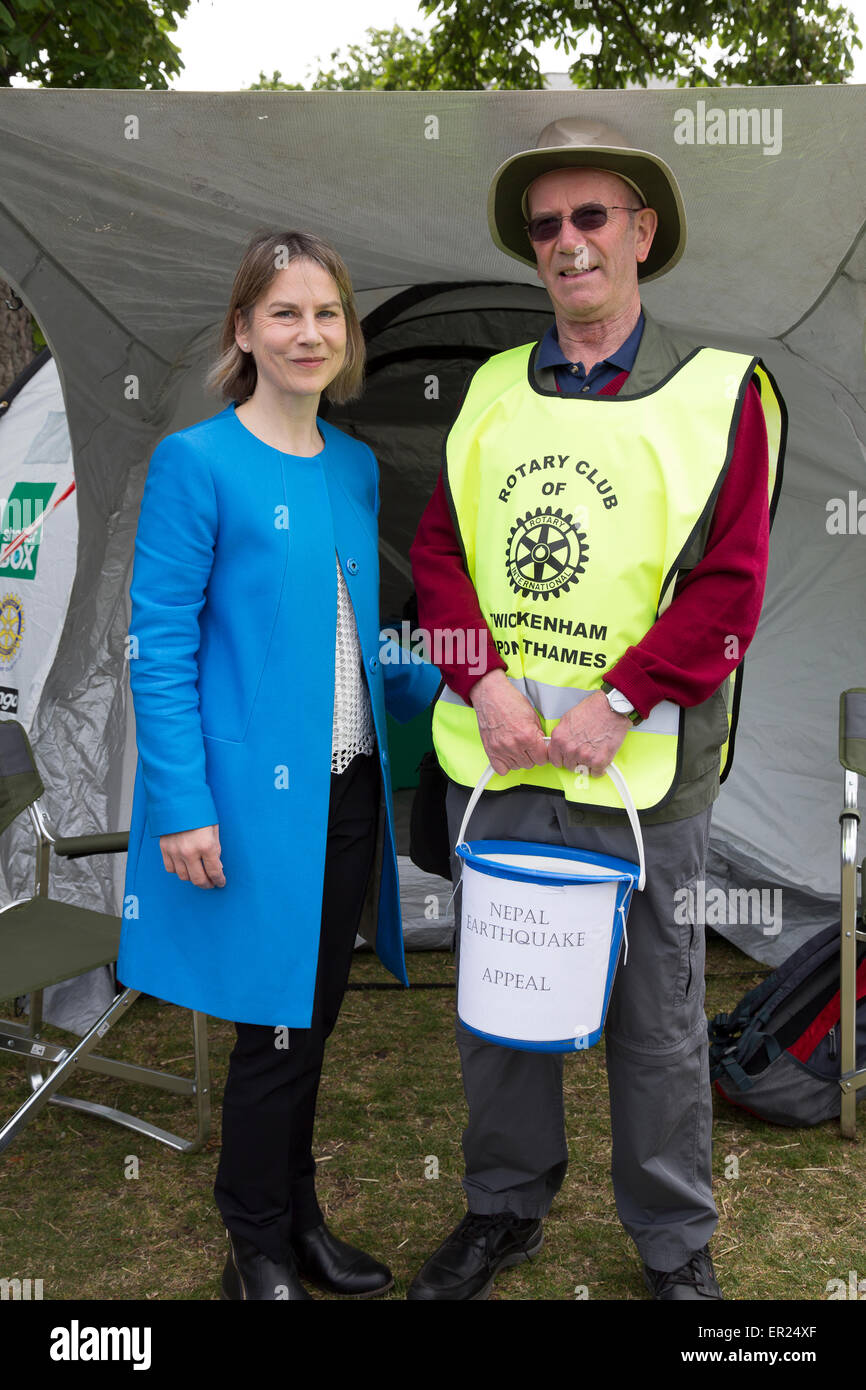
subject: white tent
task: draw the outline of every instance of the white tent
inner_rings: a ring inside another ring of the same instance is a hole
[[[495,250],[486,227],[486,195],[492,171],[557,116],[576,113],[614,123],[628,139],[667,158],[680,182],[689,218],[689,244],[680,266],[642,292],[649,312],[714,344],[758,353],[777,379],[791,414],[788,451],[761,627],[747,659],[735,765],[713,815],[712,867],[720,883],[782,889],[783,929],[720,923],[720,929],[761,960],[779,960],[837,912],[838,692],[864,682],[866,548],[856,526],[866,444],[863,333],[866,298],[866,91],[852,86],[631,92],[425,93],[189,93],[7,90],[0,92],[0,270],[38,317],[60,368],[74,453],[81,540],[68,620],[31,729],[47,783],[77,790],[62,808],[65,833],[119,826],[127,815],[133,759],[124,660],[128,585],[136,515],[150,451],[160,437],[220,408],[200,384],[242,245],[257,226],[308,228],[334,241],[349,263],[363,315],[406,293],[388,328],[396,357],[379,372],[348,426],[369,435],[383,463],[383,582],[389,614],[405,582],[407,542],[438,471],[449,391],[436,407],[418,388],[437,362],[448,376],[452,358],[534,337],[544,305],[532,273]],[[22,831],[9,865],[8,890],[19,891],[30,873],[27,834]],[[425,360],[434,317],[451,325]],[[120,907],[100,878],[93,878],[109,909]]]

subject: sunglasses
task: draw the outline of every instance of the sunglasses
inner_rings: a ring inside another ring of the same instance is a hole
[[[635,213],[643,209],[639,207],[626,207],[619,205],[606,206],[598,204],[586,204],[572,211],[569,218],[570,222],[578,231],[585,232],[598,230],[608,222],[608,213],[613,210],[623,210]],[[549,242],[558,237],[564,219],[561,215],[547,214],[532,219],[524,226],[532,242]]]

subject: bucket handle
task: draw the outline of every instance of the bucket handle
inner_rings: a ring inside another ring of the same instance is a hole
[[[639,859],[639,879],[637,885],[638,892],[644,889],[646,877],[644,843],[638,815],[628,786],[622,773],[613,760],[605,770],[617,789],[627,814],[637,846]],[[485,787],[494,775],[493,766],[489,764],[481,776],[469,799],[458,835],[457,845],[465,843],[465,834],[469,820]]]

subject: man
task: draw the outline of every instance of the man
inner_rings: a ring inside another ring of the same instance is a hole
[[[685,249],[685,217],[677,181],[662,159],[631,147],[612,129],[573,118],[546,127],[537,149],[512,157],[495,174],[488,203],[492,236],[505,253],[536,268],[554,307],[555,325],[539,343],[496,355],[475,374],[447,442],[443,475],[420,523],[411,555],[422,628],[477,628],[488,656],[486,675],[449,665],[433,721],[437,754],[447,774],[451,844],[472,789],[489,761],[498,776],[472,814],[472,838],[510,838],[577,847],[634,860],[634,844],[619,797],[604,770],[615,756],[640,811],[648,880],[629,908],[629,961],[616,974],[605,1029],[613,1143],[612,1174],[618,1213],[639,1251],[649,1292],[658,1300],[721,1299],[707,1245],[717,1221],[711,1182],[711,1107],[703,994],[703,924],[677,921],[675,893],[703,877],[712,805],[733,744],[734,674],[756,629],[765,584],[769,526],[768,496],[780,474],[785,409],[763,364],[743,354],[720,352],[660,327],[642,310],[638,284],[672,269]],[[499,1270],[534,1255],[542,1244],[542,1221],[566,1173],[561,1054],[513,1049],[486,1041],[457,1023],[469,1119],[464,1138],[469,1213],[421,1269],[408,1292],[411,1299],[485,1299]]]

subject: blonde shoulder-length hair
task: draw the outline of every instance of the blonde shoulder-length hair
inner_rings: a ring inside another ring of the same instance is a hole
[[[206,386],[227,401],[243,402],[253,393],[257,380],[257,370],[252,354],[242,352],[235,339],[236,314],[240,312],[243,321],[249,325],[252,309],[280,269],[298,259],[314,261],[329,273],[337,286],[346,321],[347,335],[346,356],[340,371],[323,393],[330,402],[339,405],[355,399],[361,394],[365,360],[365,343],[355,303],[349,272],[343,260],[330,244],[315,235],[298,231],[278,232],[264,230],[254,234],[245,251],[234,280],[228,308],[221,329],[218,358],[206,376]]]

